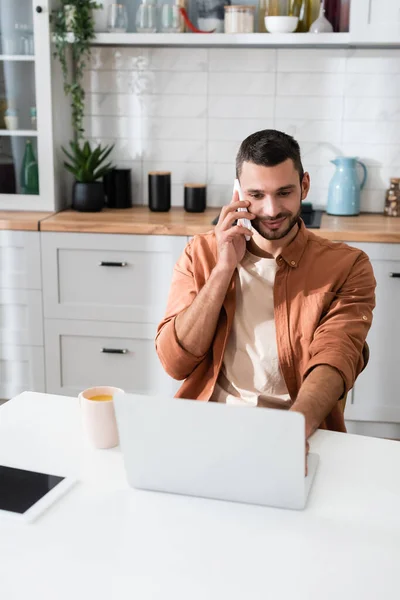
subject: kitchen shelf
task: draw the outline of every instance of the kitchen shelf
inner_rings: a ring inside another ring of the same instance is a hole
[[[0,136],[10,136],[31,137],[37,137],[38,133],[37,130],[18,130],[0,129]]]
[[[340,46],[345,47],[350,45],[350,33],[331,33],[323,34],[301,33],[279,34],[260,33],[246,34],[226,34],[222,33],[206,34],[180,33],[157,33],[151,34],[129,33],[98,33],[92,43],[94,45],[135,46],[190,46],[213,47],[233,47],[237,46],[246,47],[307,46],[313,47],[318,46]],[[74,40],[70,36],[70,41]]]
[[[0,54],[0,61],[23,62],[31,62],[35,61],[35,56],[33,55],[8,55]]]

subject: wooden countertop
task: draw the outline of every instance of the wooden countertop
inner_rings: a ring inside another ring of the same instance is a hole
[[[35,211],[10,211],[0,210],[0,230],[11,230],[34,231],[39,231],[39,222],[43,219],[47,218],[55,214],[51,212]]]
[[[173,208],[167,213],[156,213],[149,211],[147,207],[138,206],[127,209],[106,209],[98,213],[84,213],[68,210],[46,217],[40,223],[40,230],[45,231],[99,233],[165,235],[176,235],[189,236],[199,233],[204,233],[212,228],[211,221],[218,215],[220,208],[209,208],[203,213],[186,213],[183,208]],[[321,229],[311,230],[325,238],[339,241],[362,242],[400,243],[400,218],[385,217],[384,215],[368,213],[355,217],[337,217],[324,214],[322,220]]]
[[[211,222],[219,214],[220,208],[211,208],[202,213],[186,213],[183,208],[173,208],[167,213],[163,212],[151,212],[146,206],[139,206],[127,209],[106,209],[97,213],[85,213],[67,210],[60,212],[41,222],[40,227],[42,231],[99,233],[132,234],[189,236],[205,232],[213,228]]]
[[[387,217],[382,214],[365,213],[355,217],[341,217],[324,214],[321,223],[321,228],[312,230],[317,234],[328,239],[337,241],[360,242],[400,243],[400,218]]]

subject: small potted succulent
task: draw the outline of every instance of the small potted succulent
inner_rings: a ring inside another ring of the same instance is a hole
[[[70,151],[62,148],[70,162],[64,162],[65,168],[72,173],[75,178],[72,207],[76,210],[84,212],[96,212],[103,209],[105,202],[105,194],[104,189],[103,176],[113,168],[111,162],[104,164],[106,159],[112,150],[114,146],[107,146],[103,147],[100,145],[92,149],[88,140],[81,146],[79,142],[70,141]]]

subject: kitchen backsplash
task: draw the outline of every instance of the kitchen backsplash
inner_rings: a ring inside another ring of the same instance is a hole
[[[219,206],[231,200],[235,156],[241,141],[252,132],[266,128],[276,128],[293,135],[301,145],[304,166],[311,174],[310,200],[317,206],[326,206],[328,185],[335,168],[329,161],[340,154],[358,156],[368,166],[368,181],[362,195],[362,211],[383,212],[385,191],[391,177],[400,176],[400,50],[372,49],[241,49],[98,47],[92,50],[91,63],[85,75],[86,105],[85,125],[88,138],[105,143],[115,143],[114,164],[132,168],[134,204],[147,203],[147,172],[153,170],[172,170],[172,205],[183,206],[183,184],[187,182],[208,183],[208,206]]]

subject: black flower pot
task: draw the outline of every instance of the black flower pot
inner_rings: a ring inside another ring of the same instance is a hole
[[[85,212],[96,212],[101,211],[105,204],[105,198],[103,182],[99,182],[85,183],[75,182],[73,190],[73,201],[72,208],[78,211]]]

